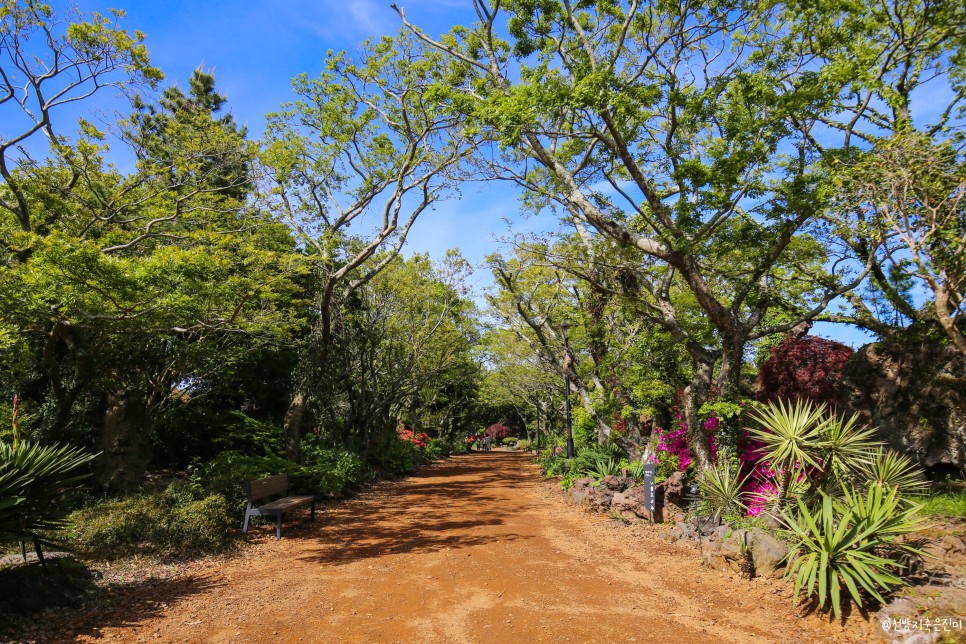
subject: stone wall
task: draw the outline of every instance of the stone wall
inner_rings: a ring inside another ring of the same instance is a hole
[[[928,343],[911,345],[889,342],[865,345],[848,361],[842,375],[841,386],[843,410],[848,413],[858,412],[864,421],[878,428],[878,438],[898,452],[910,455],[921,465],[937,472],[966,468],[966,361],[949,346]]]

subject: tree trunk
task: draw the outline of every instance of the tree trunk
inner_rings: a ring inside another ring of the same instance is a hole
[[[298,388],[293,396],[292,400],[285,414],[283,422],[283,437],[287,459],[299,464],[303,463],[303,456],[301,448],[301,426],[307,407],[307,394],[302,388]]]
[[[701,470],[710,468],[713,464],[708,433],[700,419],[699,412],[702,405],[709,400],[714,362],[706,360],[695,360],[695,372],[692,382],[684,391],[684,411],[688,429],[687,433],[688,443],[693,459]]]
[[[125,391],[107,393],[101,438],[99,448],[101,452],[95,462],[95,482],[112,494],[125,494],[136,488],[141,482],[152,455],[150,439],[150,425],[143,393],[136,391]]]
[[[737,393],[740,383],[740,375],[744,360],[745,341],[726,343],[722,351],[720,368],[716,382],[717,391],[716,395],[723,398],[733,398]]]
[[[937,280],[933,279],[929,281],[935,296],[934,311],[939,324],[951,341],[955,349],[959,351],[962,356],[966,358],[966,339],[957,326],[957,321],[954,317],[955,308],[953,304],[954,300],[950,290]]]

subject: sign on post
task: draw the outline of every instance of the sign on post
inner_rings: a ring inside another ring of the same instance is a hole
[[[644,480],[643,484],[644,490],[644,504],[651,514],[652,522],[655,511],[655,464],[646,464],[644,467]]]

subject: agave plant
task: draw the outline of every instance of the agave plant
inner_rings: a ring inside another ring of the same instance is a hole
[[[856,605],[863,606],[862,590],[881,603],[885,601],[882,594],[906,583],[893,572],[903,555],[924,556],[912,543],[898,541],[898,537],[908,534],[921,526],[917,516],[918,507],[902,505],[897,490],[870,485],[866,495],[847,488],[843,499],[836,499],[821,491],[821,504],[812,511],[801,499],[797,499],[798,512],[781,512],[784,524],[795,540],[786,576],[795,578],[794,594],[797,601],[803,591],[807,597],[815,595],[822,610],[829,602],[836,617],[840,617],[844,588]]]
[[[64,524],[55,502],[90,474],[78,471],[95,457],[79,448],[70,446],[44,446],[26,441],[18,441],[12,445],[0,442],[0,542],[11,541],[32,542],[41,560],[41,545],[62,546],[44,534],[62,528]]]
[[[741,515],[747,512],[746,495],[743,488],[751,474],[741,479],[725,460],[721,465],[701,471],[697,479],[698,494],[697,509],[701,514],[718,516]]]

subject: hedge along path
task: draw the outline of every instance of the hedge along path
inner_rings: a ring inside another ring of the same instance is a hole
[[[82,642],[102,638],[132,641],[211,642],[620,642],[869,641],[870,625],[855,615],[845,628],[814,615],[802,616],[791,604],[789,587],[780,581],[748,580],[702,568],[697,549],[668,543],[661,527],[626,527],[610,519],[564,504],[555,483],[547,483],[526,454],[495,451],[450,458],[402,481],[381,483],[354,499],[324,508],[314,525],[297,515],[287,521],[284,540],[275,541],[271,525],[251,529],[255,545],[242,556],[216,562],[178,582],[166,593],[157,588],[132,597],[125,606],[85,616],[73,632]]]

